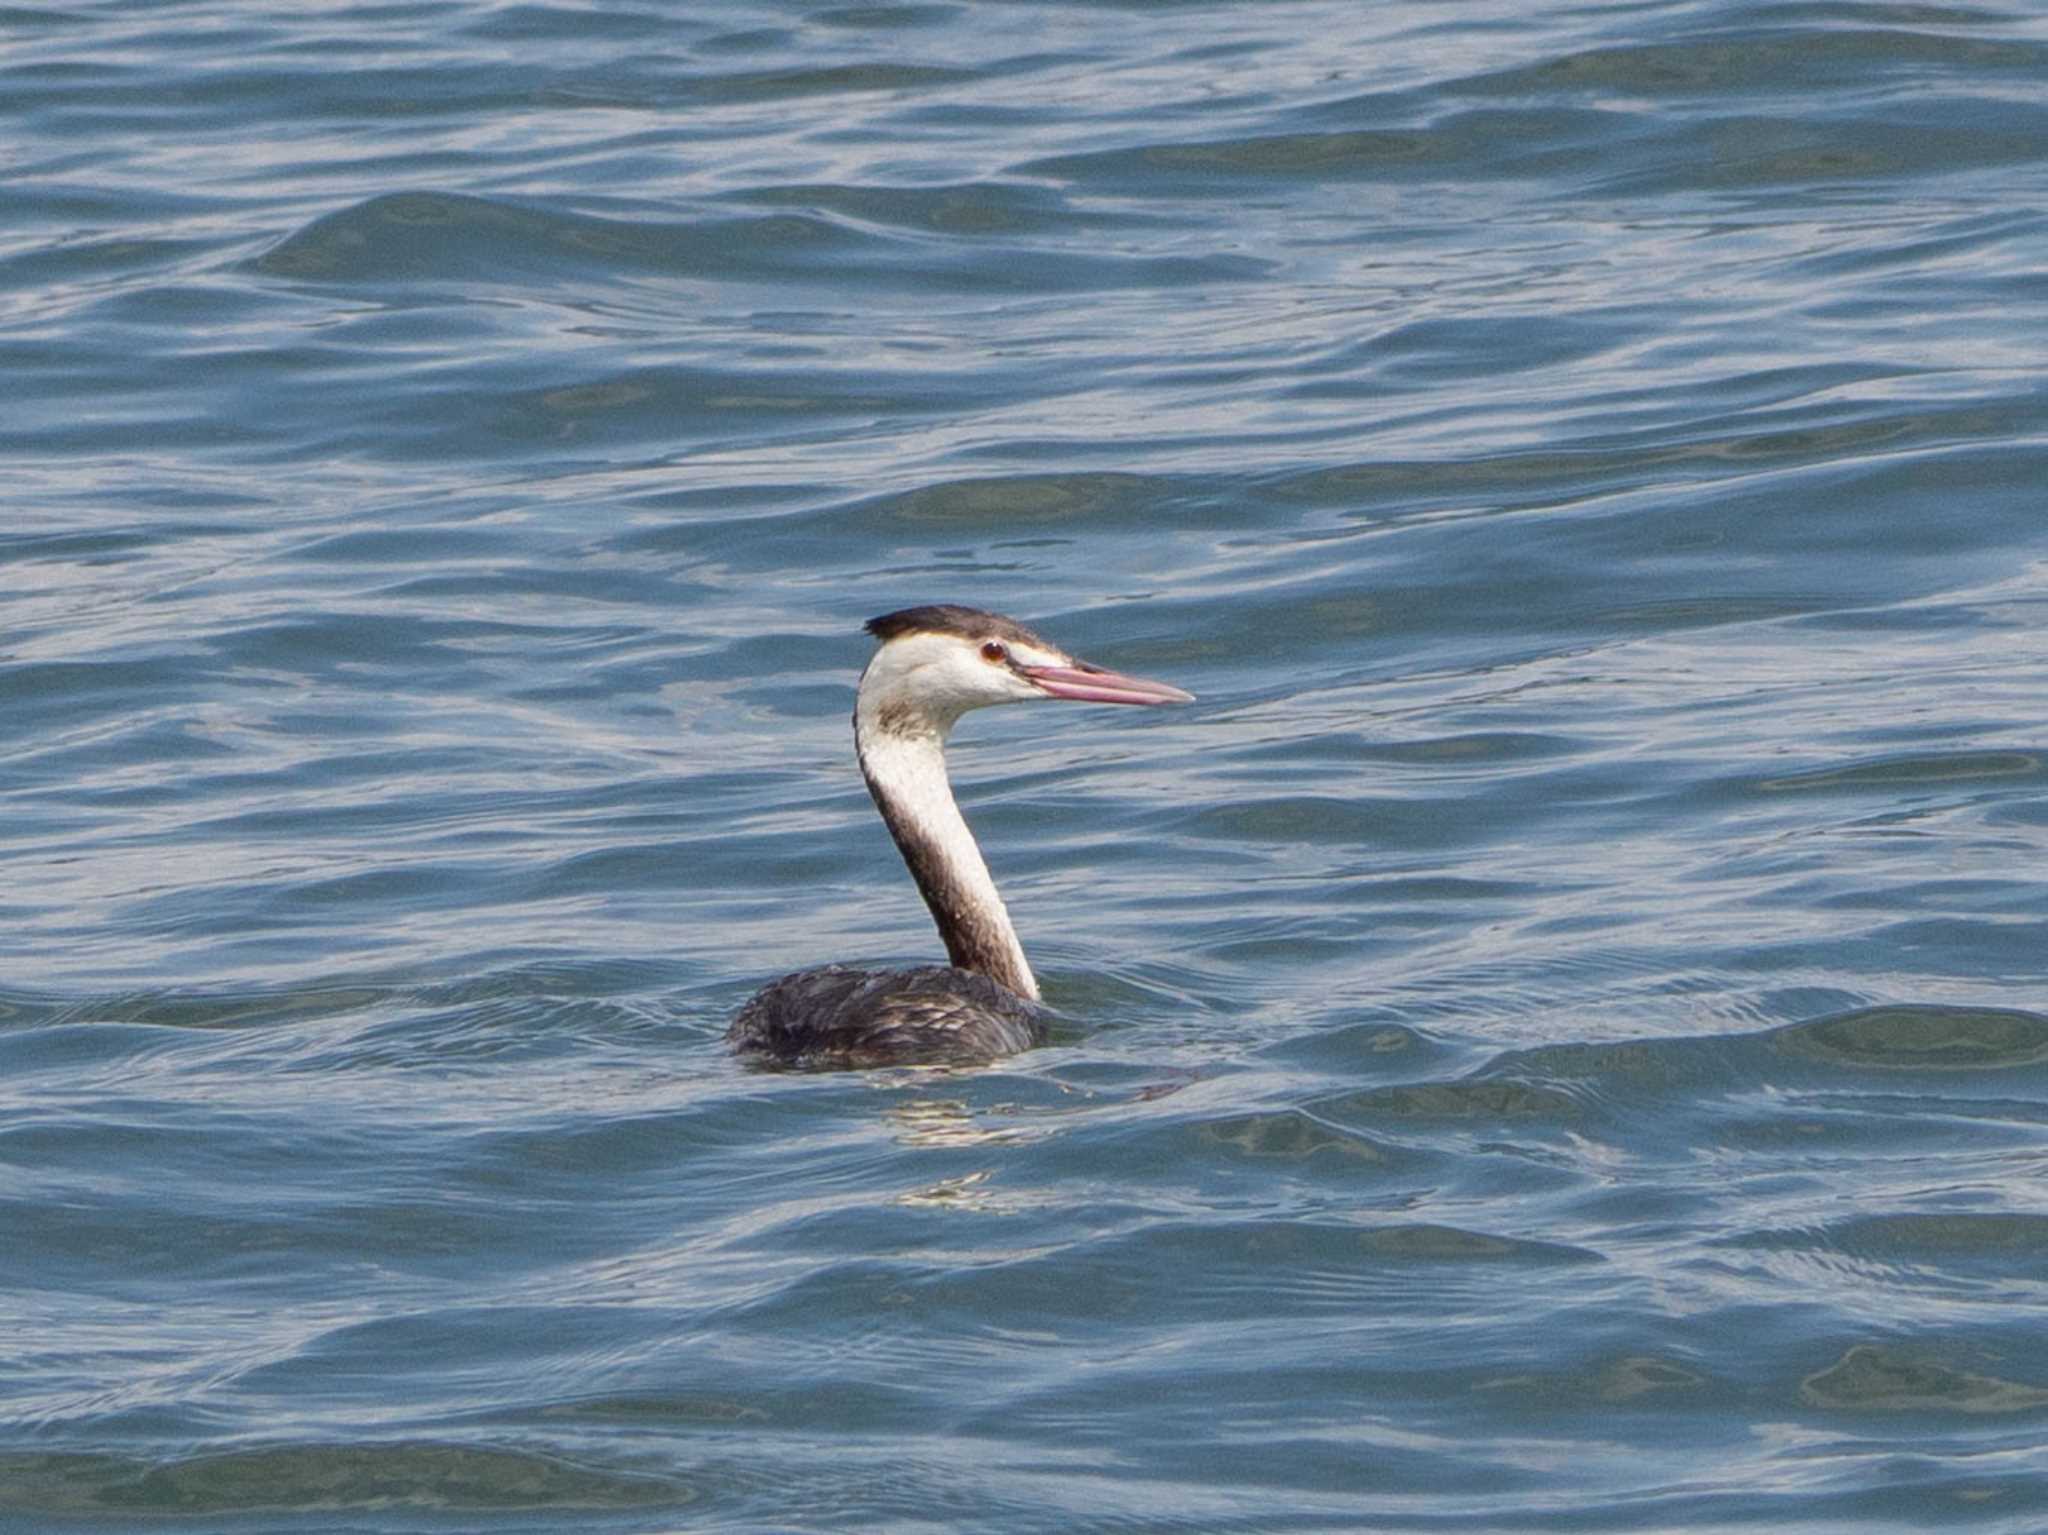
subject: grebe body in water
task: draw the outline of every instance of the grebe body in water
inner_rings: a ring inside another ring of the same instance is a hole
[[[1190,701],[1192,695],[1170,685],[1117,674],[1076,660],[1022,625],[998,615],[958,605],[907,608],[869,621],[866,631],[881,643],[860,680],[853,720],[857,758],[866,784],[939,929],[951,964],[884,971],[831,966],[797,972],[773,981],[740,1009],[726,1035],[733,1048],[783,1059],[862,1064],[985,1059],[1029,1048],[1045,1039],[1046,1019],[1036,982],[997,889],[951,793],[944,757],[944,742],[962,714],[977,707],[1048,700],[1157,705]]]

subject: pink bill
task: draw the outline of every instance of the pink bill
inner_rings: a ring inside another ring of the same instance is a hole
[[[1018,669],[1050,696],[1067,700],[1119,704],[1163,705],[1190,702],[1194,695],[1169,684],[1128,676],[1083,664],[1071,667],[1022,666]]]

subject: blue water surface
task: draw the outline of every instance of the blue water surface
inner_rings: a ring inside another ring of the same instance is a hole
[[[2048,1506],[2048,15],[2027,6],[1684,0],[1584,7],[1495,3],[324,4],[102,3],[0,12],[0,1522],[24,1530],[2041,1530]],[[1008,709],[967,719],[952,754],[959,791],[1061,1021],[1050,1046],[981,1070],[773,1073],[733,1060],[720,1039],[733,1008],[774,973],[827,960],[930,961],[940,946],[855,773],[846,721],[869,615],[941,599],[1011,612],[1082,656],[1193,690],[1182,710]]]

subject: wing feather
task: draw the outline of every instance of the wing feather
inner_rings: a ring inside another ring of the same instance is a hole
[[[782,1060],[855,1065],[982,1060],[1013,1053],[1044,1042],[1047,1013],[978,973],[947,966],[877,971],[830,965],[784,976],[757,993],[736,1015],[725,1038],[736,1049]]]

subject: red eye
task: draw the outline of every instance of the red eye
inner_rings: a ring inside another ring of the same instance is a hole
[[[991,640],[983,643],[980,649],[980,654],[985,661],[992,663],[1001,663],[1007,659],[1007,651],[1001,643]]]

